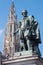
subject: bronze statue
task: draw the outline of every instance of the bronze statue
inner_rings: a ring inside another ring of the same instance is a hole
[[[34,52],[38,53],[39,50],[38,45],[40,43],[41,43],[40,35],[40,31],[38,26],[38,22],[35,20],[34,16],[27,16],[27,12],[28,14],[27,10],[23,10],[22,12],[23,18],[19,23],[17,31],[15,33],[19,32],[20,42],[20,49],[21,51],[28,50],[28,52],[31,48],[33,51]]]

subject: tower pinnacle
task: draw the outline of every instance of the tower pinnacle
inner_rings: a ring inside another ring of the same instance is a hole
[[[11,7],[14,7],[14,0],[12,0],[12,3]]]
[[[10,21],[15,22],[17,21],[17,17],[15,8],[14,4],[14,0],[12,0],[11,7],[10,8],[10,12],[8,18],[9,19],[8,22],[12,22]]]

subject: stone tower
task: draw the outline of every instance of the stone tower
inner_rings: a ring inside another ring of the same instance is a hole
[[[5,34],[4,43],[3,50],[3,54],[6,56],[12,57],[14,55],[15,49],[16,37],[18,36],[15,35],[14,37],[14,32],[17,28],[18,27],[17,22],[17,17],[14,4],[14,1],[12,0],[12,3],[10,8],[10,12],[8,16],[8,20],[7,24],[5,28]]]

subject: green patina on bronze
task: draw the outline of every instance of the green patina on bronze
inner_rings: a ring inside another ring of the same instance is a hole
[[[20,51],[27,51],[32,50],[34,54],[35,53],[40,55],[39,48],[38,49],[38,44],[41,43],[40,35],[40,31],[39,28],[38,23],[35,19],[33,15],[31,16],[27,16],[27,12],[28,14],[27,10],[23,10],[22,13],[23,17],[22,21],[21,19],[18,25],[18,28],[15,32],[14,34],[19,33],[20,41]]]

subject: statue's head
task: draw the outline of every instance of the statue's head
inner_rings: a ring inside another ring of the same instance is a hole
[[[22,13],[23,16],[26,17],[28,12],[26,11],[28,10],[23,10]]]

